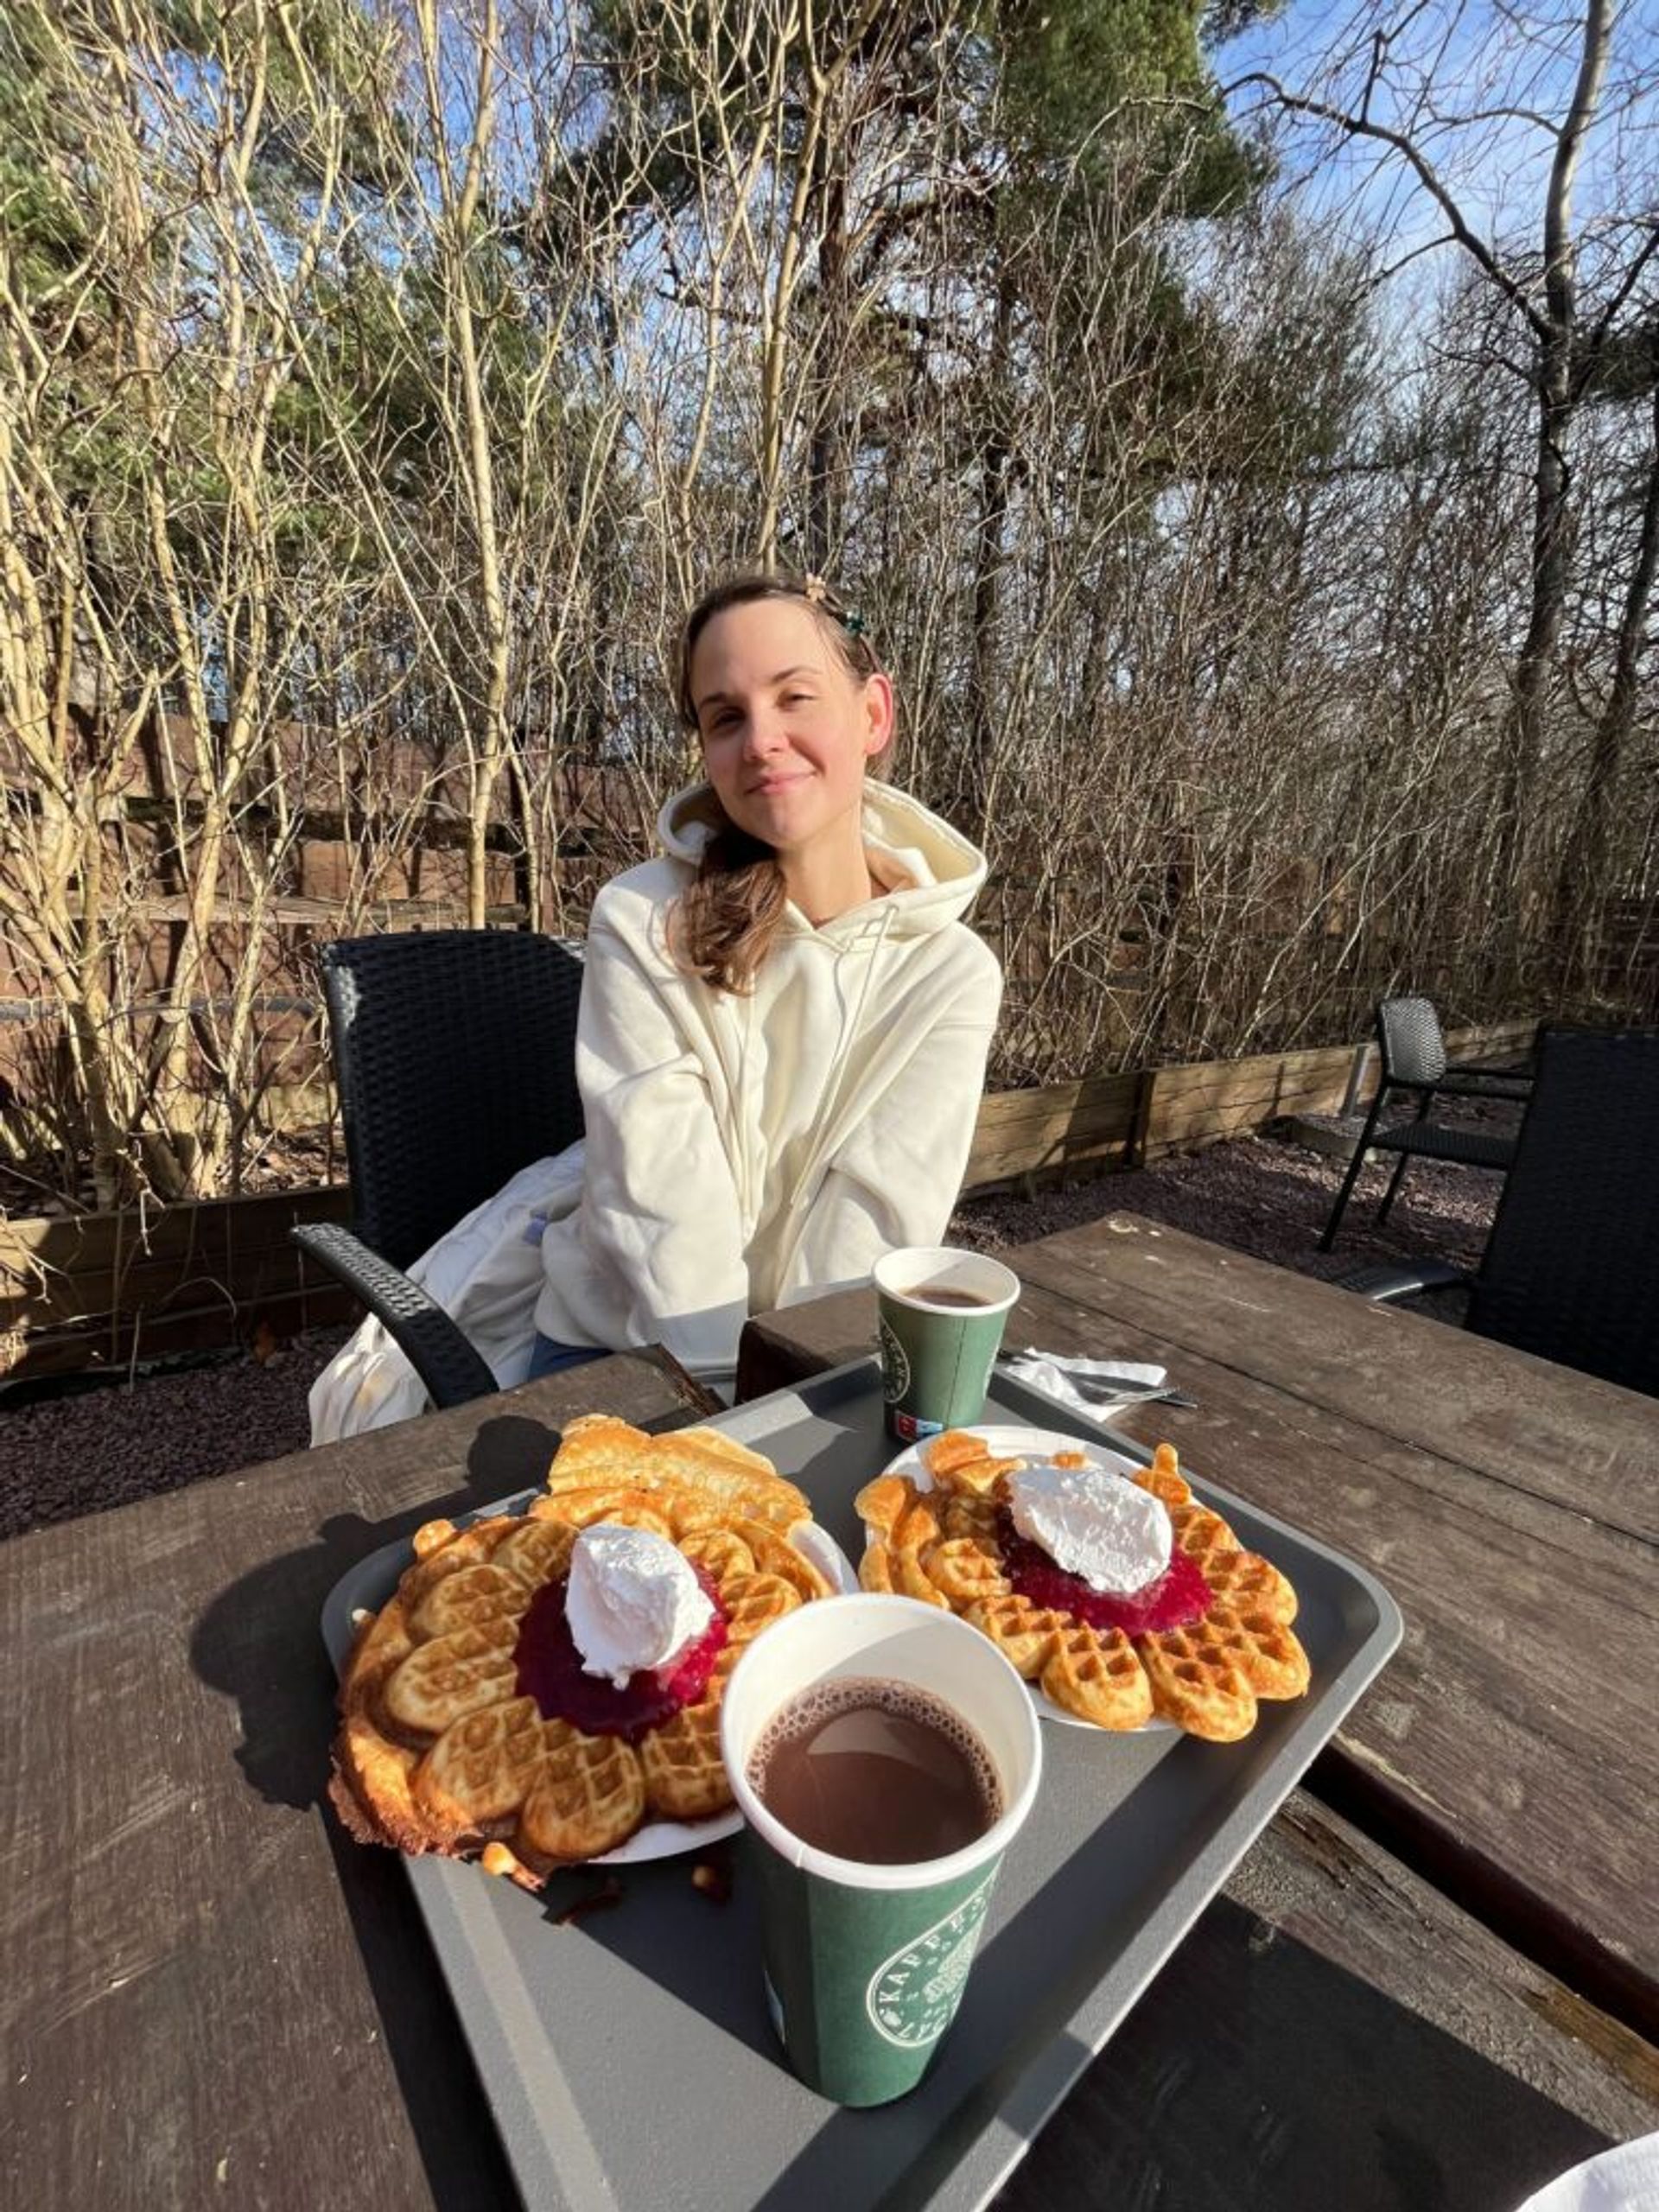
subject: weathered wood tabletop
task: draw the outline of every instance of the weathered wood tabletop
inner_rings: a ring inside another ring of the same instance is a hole
[[[594,1407],[653,1424],[690,1417],[683,1381],[644,1354],[567,1371],[515,1393],[0,1545],[0,1612],[12,1692],[5,1701],[3,2091],[0,2159],[8,2199],[54,2206],[511,2207],[516,2192],[399,1860],[346,1842],[323,1807],[333,1687],[316,1625],[324,1596],[350,1564],[435,1513],[463,1511],[540,1479],[560,1421]],[[1069,2202],[1376,2212],[1506,2212],[1541,2181],[1600,2146],[1659,2123],[1659,2060],[1649,2044],[1490,1931],[1331,1810],[1299,1792],[1171,1961],[1002,2192],[1001,2212]],[[1143,1317],[1139,1332],[1113,1330],[1112,1350],[1166,1349],[1206,1410],[1162,1424],[1230,1487],[1250,1490],[1230,1445],[1261,1446],[1262,1503],[1306,1526],[1311,1476],[1355,1425],[1156,1333]],[[752,1332],[750,1363],[821,1363],[857,1318],[824,1306],[796,1309]],[[1064,1238],[1027,1268],[1033,1332],[1052,1344],[1069,1313],[1081,1338],[1107,1306],[1038,1282],[1049,1264],[1094,1285],[1093,1262]],[[1400,1654],[1353,1719],[1358,1742],[1377,1700],[1427,1701],[1423,1654]],[[1269,1479],[1285,1452],[1307,1471],[1287,1497]],[[1378,1739],[1412,1750],[1419,1727],[1389,1721]],[[1566,1510],[1520,1484],[1529,1511]],[[1364,1557],[1349,1527],[1332,1540]],[[1376,1567],[1403,1598],[1393,1559]]]

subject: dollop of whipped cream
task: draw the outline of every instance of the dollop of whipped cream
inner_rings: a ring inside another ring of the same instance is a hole
[[[617,1689],[626,1688],[633,1673],[664,1667],[707,1630],[715,1608],[686,1560],[668,1540],[650,1531],[600,1522],[581,1532],[572,1549],[566,1593],[566,1618],[585,1673],[608,1679]]]
[[[1037,1465],[1011,1473],[1006,1479],[1009,1510],[1017,1531],[1047,1554],[1058,1567],[1081,1579],[1095,1592],[1131,1595],[1158,1580],[1168,1568],[1174,1536],[1169,1514],[1162,1501],[1132,1481],[1105,1470]]]

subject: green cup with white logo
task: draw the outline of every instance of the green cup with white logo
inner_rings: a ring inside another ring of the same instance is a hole
[[[906,1443],[980,1421],[1009,1312],[1020,1295],[1020,1284],[1012,1270],[988,1255],[956,1248],[903,1248],[884,1255],[872,1271],[878,1298],[878,1327],[887,1431]]]
[[[772,2023],[793,2069],[808,2087],[840,2105],[871,2107],[900,2097],[919,2083],[959,2007],[1002,1859],[1033,1804],[1041,1771],[1040,1732],[1030,1695],[1013,1668],[989,1640],[947,1611],[898,1596],[856,1593],[819,1600],[789,1613],[755,1639],[735,1667],[721,1701],[721,1742],[728,1777],[748,1827],[748,1863],[759,1885],[766,1993]],[[774,1739],[767,1732],[783,1707],[834,1683],[889,1685],[938,1700],[970,1732],[995,1780],[984,1832],[947,1856],[899,1864],[870,1863],[831,1854],[794,1834],[764,1802],[765,1774],[755,1756]]]

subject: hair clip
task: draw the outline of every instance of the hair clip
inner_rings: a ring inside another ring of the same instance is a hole
[[[823,605],[828,599],[828,587],[823,576],[815,574],[809,574],[804,578],[802,588],[804,598],[812,605]]]
[[[849,637],[861,638],[864,636],[866,629],[865,619],[861,611],[851,610],[841,617],[842,626]]]

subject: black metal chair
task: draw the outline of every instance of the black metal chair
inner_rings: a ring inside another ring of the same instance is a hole
[[[1385,1222],[1413,1158],[1429,1158],[1503,1172],[1509,1168],[1516,1154],[1514,1139],[1445,1127],[1427,1118],[1437,1094],[1526,1102],[1533,1077],[1448,1064],[1440,1025],[1431,1001],[1416,996],[1381,1001],[1376,1016],[1382,1068],[1377,1088],[1318,1248],[1330,1250],[1367,1154],[1373,1150],[1394,1152],[1398,1159],[1376,1217]],[[1414,1093],[1418,1106],[1412,1120],[1380,1125],[1392,1091]]]
[[[447,1408],[495,1390],[491,1369],[452,1319],[403,1270],[442,1235],[535,1159],[556,1154],[583,1135],[582,1110],[575,1076],[575,1033],[582,971],[580,950],[549,936],[460,930],[334,941],[320,955],[354,1203],[355,1225],[308,1224],[295,1228],[292,1238],[382,1321],[418,1372],[435,1405]]]
[[[1376,1301],[1461,1281],[1471,1289],[1465,1328],[1648,1395],[1659,1395],[1659,1028],[1588,1029],[1548,1028],[1540,1038],[1535,1088],[1480,1268],[1473,1279],[1442,1264],[1359,1269],[1336,1280]]]

